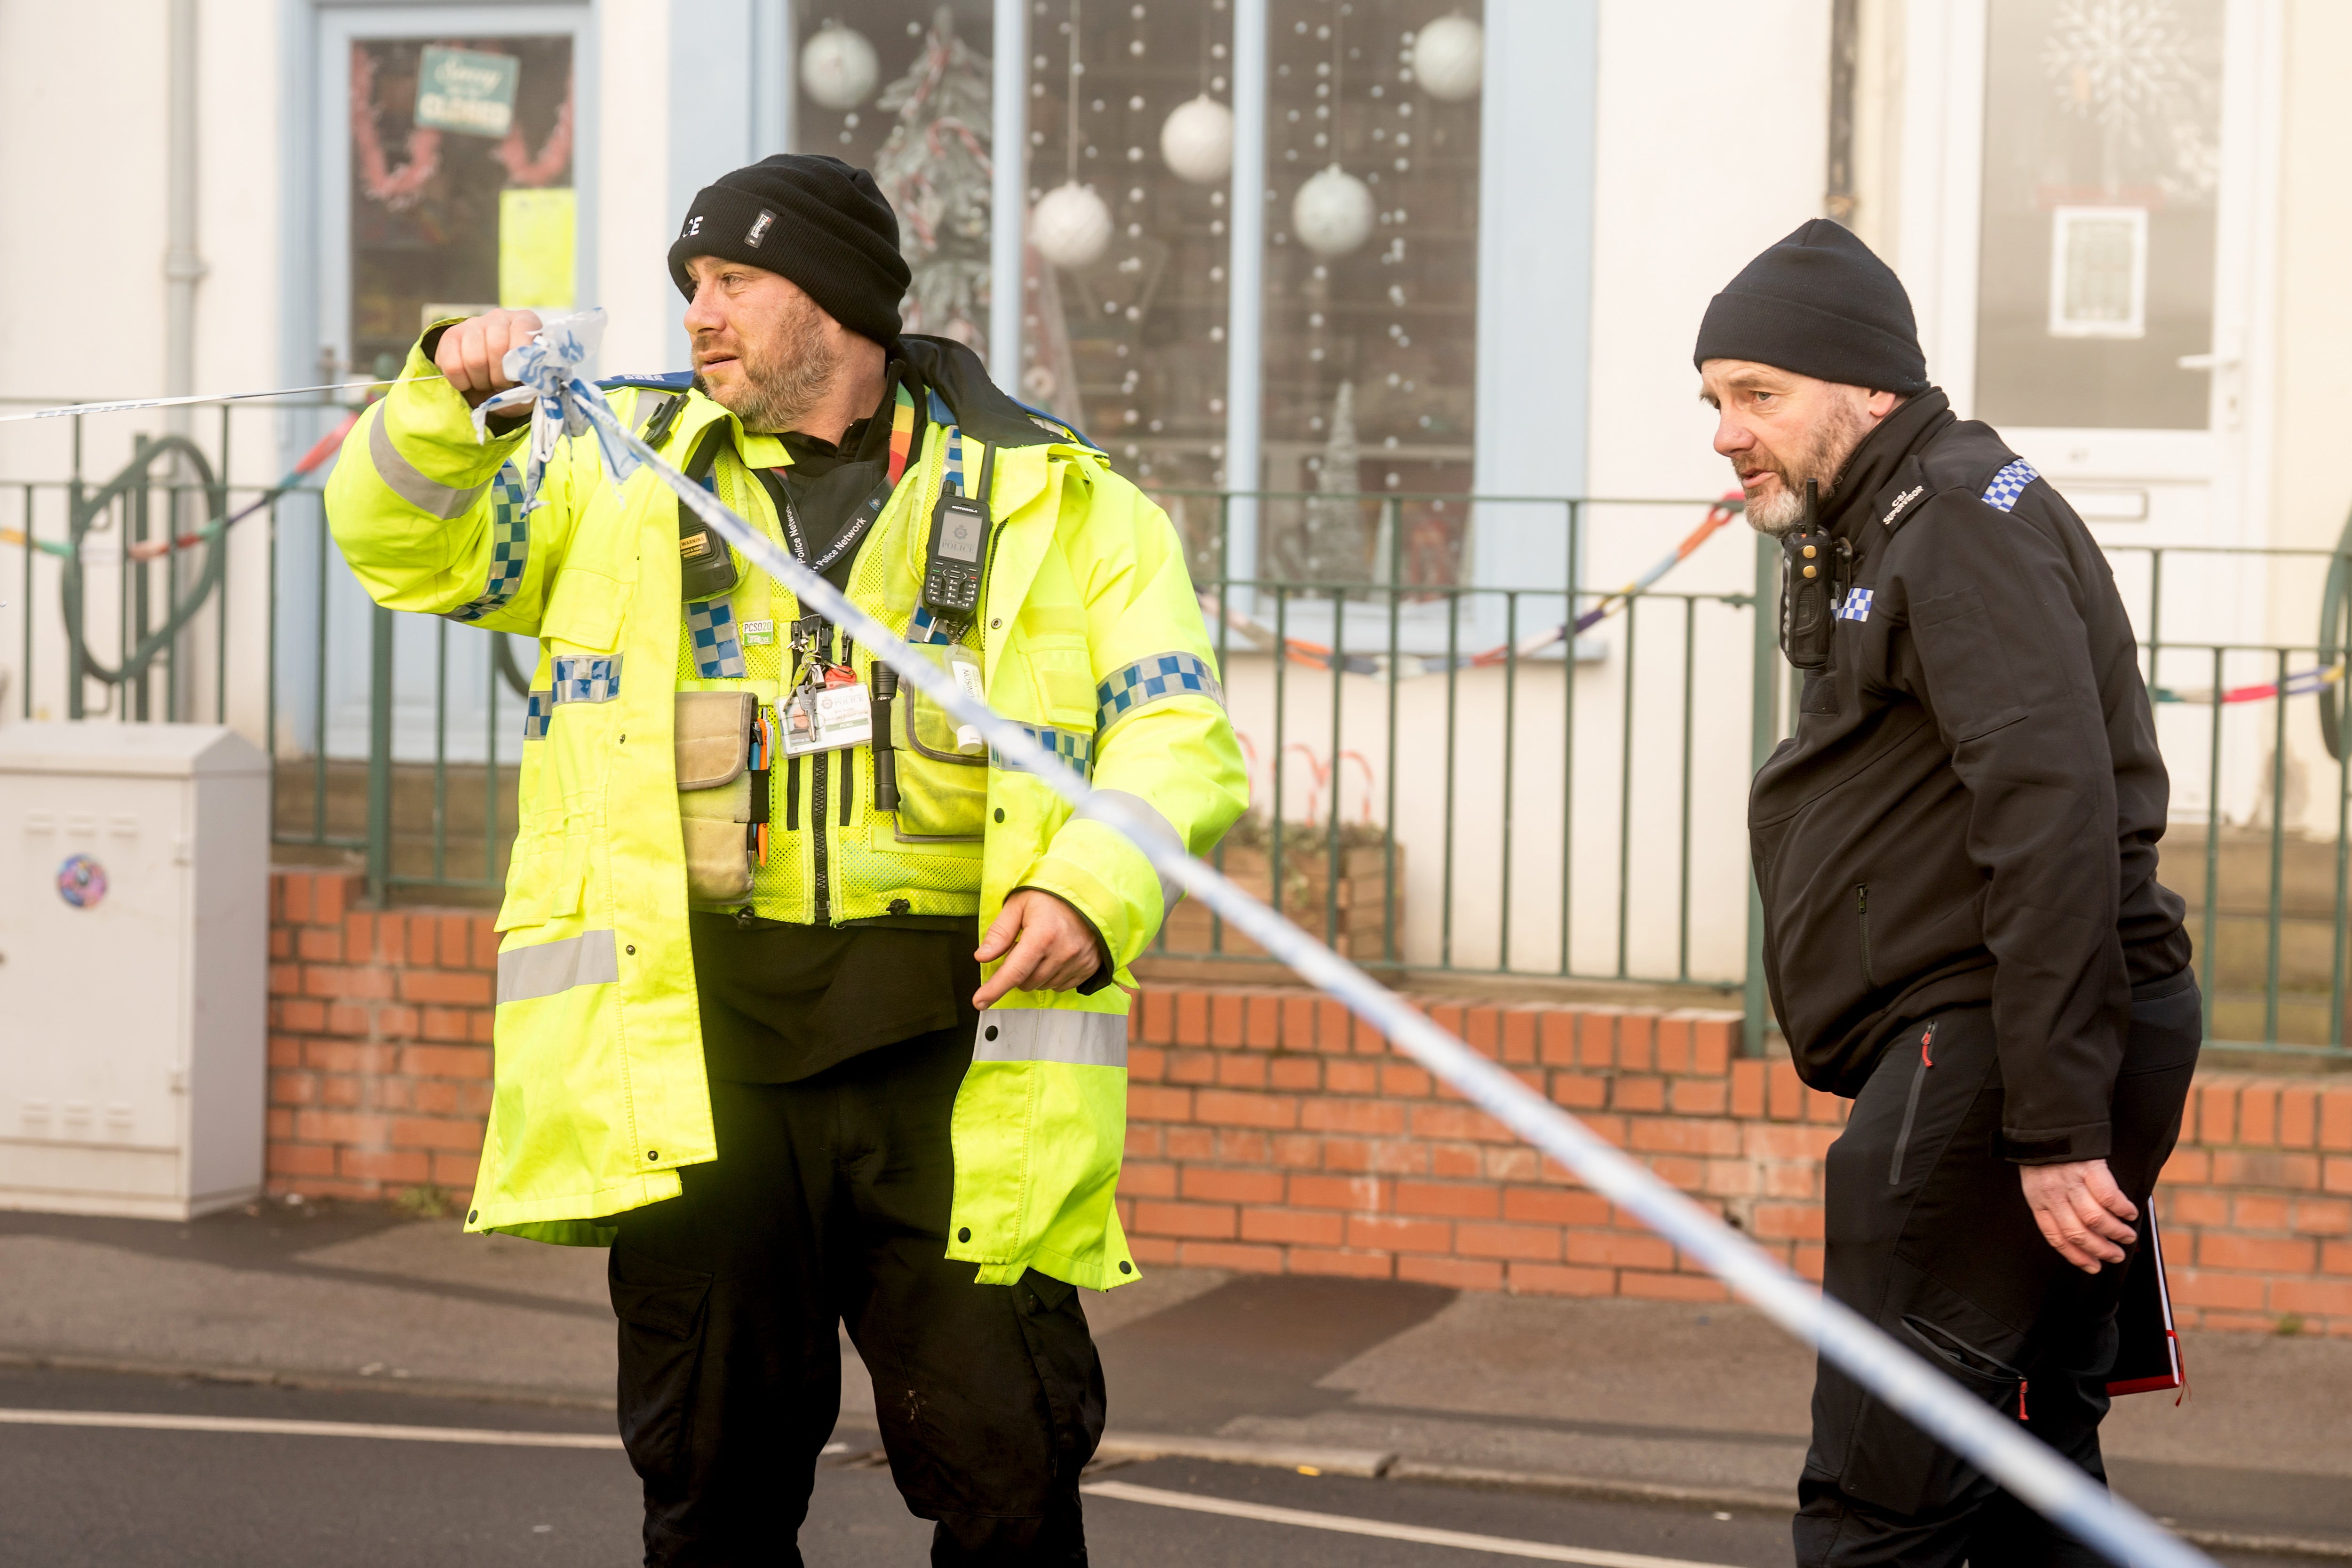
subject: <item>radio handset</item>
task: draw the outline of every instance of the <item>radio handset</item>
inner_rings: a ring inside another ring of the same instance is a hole
[[[1805,486],[1803,512],[1798,528],[1781,538],[1784,568],[1780,646],[1791,666],[1800,670],[1815,673],[1829,665],[1837,607],[1844,594],[1850,574],[1851,550],[1846,541],[1827,531],[1819,521],[1819,481],[1809,479]]]
[[[730,592],[737,585],[739,572],[730,551],[723,537],[682,500],[677,502],[682,597],[688,602],[710,599]],[[703,484],[711,474],[719,449],[729,437],[727,421],[715,421],[698,442],[683,471],[688,479]]]
[[[961,642],[978,612],[987,547],[992,523],[988,503],[995,449],[993,443],[985,449],[973,495],[943,483],[931,517],[920,603],[951,641]]]

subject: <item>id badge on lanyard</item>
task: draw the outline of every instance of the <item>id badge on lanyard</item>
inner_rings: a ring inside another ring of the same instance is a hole
[[[828,664],[830,632],[820,618],[813,617],[795,629],[795,656],[805,656],[804,676],[789,695],[779,716],[782,750],[789,758],[871,744],[873,738],[872,697],[850,664]]]

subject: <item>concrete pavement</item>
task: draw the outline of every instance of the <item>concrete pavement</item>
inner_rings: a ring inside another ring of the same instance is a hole
[[[1087,1302],[1105,1354],[1118,1450],[1294,1460],[1299,1452],[1357,1456],[1391,1476],[1597,1494],[1669,1495],[1742,1509],[1785,1508],[1803,1451],[1811,1358],[1745,1308],[1493,1296],[1402,1284],[1156,1268],[1138,1284]],[[452,1221],[412,1221],[373,1207],[269,1204],[184,1225],[0,1213],[0,1363],[177,1372],[327,1389],[397,1391],[590,1409],[610,1406],[614,1352],[600,1252],[462,1235]],[[2119,1401],[2106,1446],[2119,1489],[2155,1512],[2216,1539],[2273,1535],[2336,1545],[2352,1560],[2352,1342],[2197,1334],[2186,1342],[2193,1392],[2184,1404],[2148,1394]],[[845,1429],[871,1426],[870,1392],[846,1345]]]

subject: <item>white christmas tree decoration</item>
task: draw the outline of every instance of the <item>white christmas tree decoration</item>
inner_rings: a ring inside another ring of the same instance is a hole
[[[1069,270],[1085,267],[1100,258],[1111,237],[1114,221],[1108,206],[1093,190],[1072,181],[1045,193],[1030,214],[1030,242],[1043,258],[1054,265]]]
[[[1359,500],[1360,447],[1352,413],[1353,382],[1343,381],[1337,389],[1325,445],[1317,471],[1317,497],[1307,502],[1304,567],[1308,579],[1360,580],[1367,563],[1362,504]]]
[[[1374,221],[1374,205],[1369,186],[1334,163],[1303,183],[1293,202],[1292,224],[1302,244],[1319,256],[1329,258],[1345,255],[1360,247],[1370,236]]]
[[[1163,159],[1172,173],[1191,184],[1206,184],[1224,180],[1232,168],[1234,125],[1233,112],[1226,105],[1203,94],[1181,104],[1169,115],[1160,132],[1160,144]]]
[[[1416,81],[1432,98],[1449,102],[1465,101],[1479,92],[1483,76],[1484,29],[1477,21],[1456,15],[1434,20],[1421,29],[1412,46],[1412,68]]]
[[[991,64],[957,37],[951,7],[939,5],[922,49],[907,72],[884,89],[878,107],[898,120],[875,162],[876,181],[898,215],[901,248],[913,274],[905,308],[906,330],[945,336],[982,348],[990,290],[991,155]]]
[[[836,111],[855,109],[869,97],[878,79],[878,61],[873,46],[860,33],[834,22],[810,37],[802,52],[800,66],[803,89],[821,106]]]

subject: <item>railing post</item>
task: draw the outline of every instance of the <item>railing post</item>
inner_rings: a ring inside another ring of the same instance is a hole
[[[1778,611],[1780,551],[1771,537],[1757,536],[1752,602],[1752,647],[1751,771],[1759,769],[1778,742]],[[1759,1058],[1764,1054],[1764,1037],[1769,1019],[1764,969],[1764,911],[1752,865],[1748,882],[1748,904],[1743,1012],[1743,1055]]]
[[[372,607],[367,795],[366,871],[370,900],[380,906],[385,902],[392,865],[392,762],[394,612],[379,605]]]

